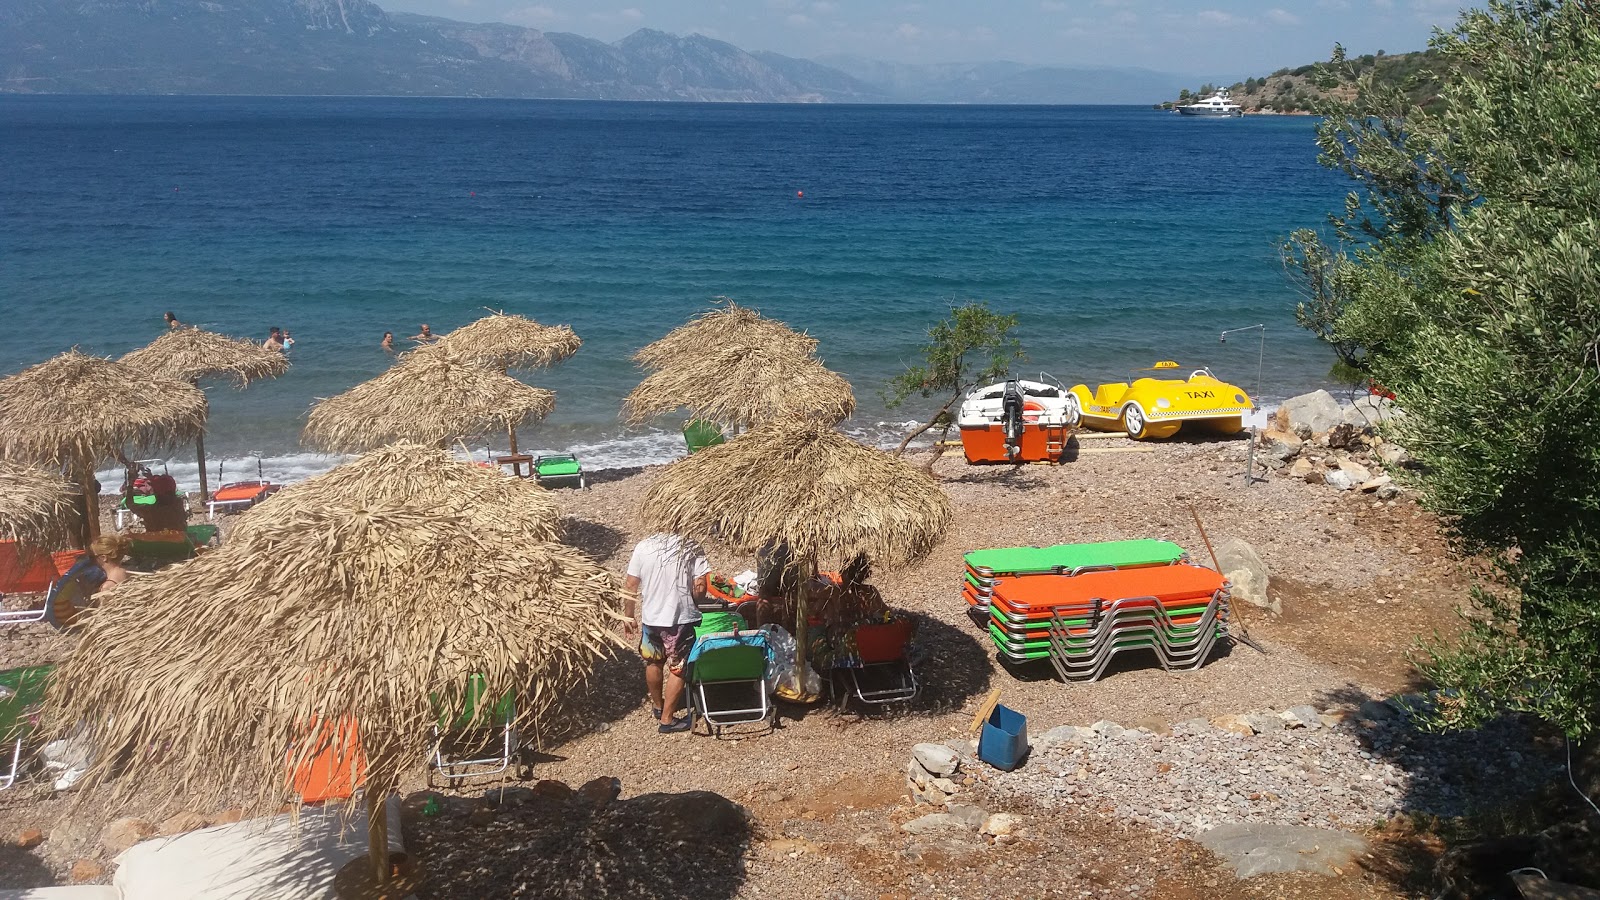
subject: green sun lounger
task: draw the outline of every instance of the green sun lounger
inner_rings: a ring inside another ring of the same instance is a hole
[[[688,451],[692,454],[708,447],[724,443],[726,439],[720,427],[714,423],[702,420],[690,420],[685,425],[682,431]]]
[[[34,730],[31,718],[34,710],[42,701],[54,665],[42,665],[0,671],[0,789],[9,788],[17,779],[23,757],[24,743]]]
[[[548,454],[539,456],[533,462],[532,468],[535,478],[540,485],[547,488],[584,488],[586,484],[581,464],[574,454]]]
[[[1186,556],[1182,548],[1171,542],[1152,539],[1136,539],[1120,541],[1058,545],[1040,548],[1026,547],[977,550],[965,554],[966,565],[980,578],[985,575],[1068,574],[1079,569],[1114,569],[1173,564]]]

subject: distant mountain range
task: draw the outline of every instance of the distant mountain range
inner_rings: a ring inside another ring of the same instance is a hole
[[[913,66],[842,57],[811,61],[769,52],[751,52],[697,34],[683,37],[644,28],[613,44],[577,35],[498,24],[476,24],[386,11],[362,0],[0,0],[0,93],[319,95],[387,95],[711,101],[1010,103],[1136,103],[1177,92],[1189,79],[1142,70],[1047,68],[1008,63]]]

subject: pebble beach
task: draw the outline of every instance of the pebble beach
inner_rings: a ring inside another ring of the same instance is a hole
[[[1423,740],[1399,700],[1415,687],[1408,656],[1418,636],[1456,630],[1474,569],[1450,554],[1433,519],[1403,493],[1386,500],[1289,475],[1290,467],[1246,485],[1247,438],[1143,444],[1108,436],[1080,439],[1061,466],[969,466],[953,451],[935,467],[958,512],[945,540],[923,561],[873,578],[891,605],[918,613],[929,658],[918,671],[925,689],[909,707],[880,711],[784,705],[774,733],[723,738],[655,734],[636,658],[607,661],[536,743],[532,777],[507,796],[496,778],[449,788],[445,816],[408,818],[408,832],[440,867],[419,897],[455,897],[449,865],[468,865],[480,851],[495,859],[508,896],[574,896],[575,883],[552,876],[598,850],[569,834],[552,857],[517,868],[514,848],[549,840],[549,803],[580,805],[595,841],[677,840],[672,831],[618,838],[606,804],[661,803],[648,795],[707,791],[744,808],[743,848],[700,893],[635,886],[639,896],[1102,896],[1113,881],[1120,896],[1171,896],[1178,885],[1204,896],[1264,896],[1306,882],[1315,897],[1399,896],[1394,877],[1383,875],[1382,851],[1345,879],[1283,874],[1241,881],[1190,838],[1209,827],[1231,823],[1313,824],[1373,837],[1389,822],[1415,814],[1449,815],[1558,778],[1551,751],[1514,722],[1494,734]],[[1175,541],[1204,563],[1208,554],[1195,515],[1213,543],[1236,538],[1253,546],[1271,573],[1269,592],[1281,613],[1236,603],[1235,628],[1245,628],[1258,649],[1232,641],[1198,670],[1166,672],[1134,653],[1093,684],[1062,684],[1043,670],[1008,669],[967,615],[959,593],[963,553],[977,548],[1151,537]],[[31,854],[56,878],[84,859],[104,862],[106,824],[127,816],[152,824],[226,817],[227,810],[187,810],[181,796],[154,792],[143,808],[106,808],[84,795],[67,817],[68,800],[35,782],[0,795],[0,835],[40,832]],[[596,473],[586,490],[559,492],[568,540],[619,575],[640,532],[634,513],[660,467]],[[912,827],[930,808],[912,802],[905,771],[913,746],[945,743],[965,760],[951,802],[1016,817],[1002,834]],[[972,760],[968,730],[977,706],[997,687],[1003,704],[1026,715],[1035,746],[1024,767],[1003,774]],[[68,651],[72,638],[32,626],[0,644],[0,668],[46,661]],[[1051,886],[1009,880],[1063,844],[1082,851]],[[753,562],[710,545],[713,570],[738,573]],[[420,777],[409,787],[413,814],[427,786]],[[567,797],[553,783],[575,787],[601,784]]]

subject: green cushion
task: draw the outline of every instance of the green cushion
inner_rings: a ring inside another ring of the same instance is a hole
[[[683,427],[683,435],[690,453],[715,445],[725,443],[726,439],[719,426],[714,423],[701,420],[691,420]]]
[[[0,742],[11,742],[20,737],[27,728],[23,715],[26,710],[42,701],[54,665],[41,665],[0,671]]]
[[[692,677],[696,682],[710,682],[744,680],[758,680],[765,677],[767,659],[765,647],[753,645],[736,645],[704,651],[693,664]]]
[[[1024,547],[977,550],[965,554],[966,564],[974,569],[986,569],[997,575],[1067,571],[1088,566],[1102,566],[1116,568],[1175,563],[1185,554],[1182,548],[1171,542],[1152,539],[1137,539],[1121,541],[1059,545],[1041,548]]]
[[[535,470],[539,476],[549,477],[556,476],[569,476],[581,474],[582,466],[576,458],[557,458],[555,459],[542,459],[535,462]]]
[[[514,690],[508,690],[496,701],[486,714],[477,712],[488,692],[487,679],[481,675],[473,675],[468,680],[461,713],[452,724],[447,713],[437,695],[429,695],[434,707],[440,710],[438,724],[441,730],[460,731],[474,727],[504,726],[514,715]]]
[[[696,639],[706,635],[745,630],[747,626],[743,617],[736,613],[719,611],[702,612],[702,617],[695,629]]]
[[[212,524],[196,524],[186,526],[186,533],[190,541],[197,545],[208,544],[217,537],[220,531],[219,526]]]

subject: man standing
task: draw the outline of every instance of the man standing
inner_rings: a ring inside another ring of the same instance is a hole
[[[640,650],[644,660],[647,687],[659,733],[668,734],[690,730],[690,720],[673,720],[685,689],[681,671],[695,640],[694,630],[701,617],[696,603],[706,596],[709,564],[702,549],[694,542],[675,535],[657,533],[641,541],[633,551],[627,569],[626,588],[640,597],[638,605],[630,597],[626,612],[641,637]]]

